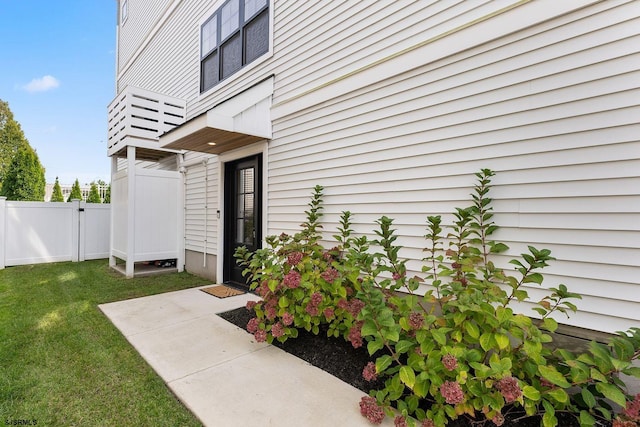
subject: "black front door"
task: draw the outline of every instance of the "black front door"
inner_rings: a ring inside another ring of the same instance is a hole
[[[235,285],[248,286],[246,279],[242,274],[244,267],[238,266],[233,255],[236,249],[241,246],[246,246],[249,251],[254,251],[261,246],[262,235],[261,231],[262,217],[261,213],[262,201],[262,189],[261,172],[262,155],[258,155],[231,162],[225,164],[225,199],[224,232],[225,236],[224,265],[224,281]]]

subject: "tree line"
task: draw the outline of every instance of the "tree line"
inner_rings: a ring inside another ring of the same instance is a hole
[[[87,203],[110,203],[110,184],[107,188],[103,199],[100,194],[99,187],[103,187],[107,184],[103,181],[99,180],[98,182],[91,182],[89,193],[86,200]],[[56,178],[50,202],[66,202],[57,176]],[[67,203],[75,199],[82,200],[83,196],[78,179],[76,179],[66,200]]]
[[[7,102],[0,99],[0,196],[4,196],[9,200],[38,201],[44,201],[46,184],[45,177],[45,170],[40,161],[36,152],[30,145],[23,132],[19,123],[15,120]],[[105,185],[102,181],[92,182],[87,200],[88,203],[99,203],[103,202],[99,192],[98,185]],[[52,202],[65,202],[57,176],[56,178],[51,199]],[[76,179],[67,201],[78,199],[82,200],[82,193],[78,179]],[[110,203],[110,184],[104,199],[104,203]]]

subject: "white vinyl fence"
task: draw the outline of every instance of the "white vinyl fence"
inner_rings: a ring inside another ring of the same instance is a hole
[[[4,197],[0,197],[0,268],[17,265],[67,261],[82,261],[92,259],[108,258],[110,241],[110,204],[94,204],[77,201],[62,203],[7,201]]]

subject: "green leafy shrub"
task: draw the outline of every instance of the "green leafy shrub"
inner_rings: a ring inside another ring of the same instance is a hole
[[[100,203],[102,202],[98,188],[98,186],[95,182],[91,182],[89,194],[86,201],[88,203]]]
[[[61,187],[59,183],[58,177],[57,176],[53,187],[52,195],[50,201],[53,202],[64,202],[64,198],[62,192]]]
[[[381,423],[386,415],[395,417],[395,425],[441,426],[458,417],[467,417],[478,426],[490,422],[500,427],[510,409],[521,407],[527,416],[542,415],[541,426],[558,426],[558,413],[574,414],[582,426],[594,426],[598,421],[611,420],[615,427],[637,426],[640,421],[640,396],[627,396],[619,373],[640,377],[640,369],[631,364],[640,357],[640,328],[617,334],[608,345],[592,342],[588,352],[582,354],[551,346],[558,323],[552,316],[557,312],[567,314],[577,310],[572,300],[581,298],[560,284],[540,301],[531,301],[526,288],[544,282],[540,271],[553,260],[549,250],[532,247],[518,259],[511,260],[515,274],[508,274],[492,262],[495,255],[505,252],[509,247],[490,238],[496,230],[489,195],[492,171],[485,169],[478,173],[470,207],[454,211],[454,224],[445,227],[440,216],[428,216],[423,276],[408,277],[407,261],[400,258],[392,219],[383,216],[377,222],[376,239],[352,236],[349,211],[342,214],[336,248],[327,250],[320,244],[322,187],[316,186],[302,231],[293,236],[267,237],[267,247],[250,254],[242,247],[235,253],[263,301],[248,303],[257,315],[247,326],[259,342],[295,338],[300,327],[317,334],[326,323],[329,335],[342,336],[357,347],[365,344],[374,359],[362,373],[367,380],[384,379],[384,387],[373,391],[360,402],[361,413],[373,423]],[[515,302],[533,303],[540,318],[536,319],[514,312],[511,306]],[[618,404],[622,409],[616,417],[610,403]]]
[[[82,200],[82,192],[80,187],[79,180],[76,178],[73,185],[70,193],[68,197],[67,202],[70,202],[74,200]]]
[[[34,201],[43,201],[45,193],[45,173],[37,154],[27,143],[18,147],[17,151],[13,157],[5,172],[0,192],[0,196],[5,196],[9,200]]]
[[[488,190],[493,171],[484,170],[479,173],[471,208],[456,210],[454,223],[445,236],[440,216],[428,217],[425,278],[407,278],[405,262],[398,259],[399,246],[394,245],[396,238],[391,219],[383,217],[378,221],[377,239],[370,243],[381,250],[365,256],[356,247],[346,257],[357,264],[362,274],[362,285],[357,297],[366,302],[358,319],[363,321],[361,334],[366,340],[369,353],[378,357],[367,376],[385,378],[385,388],[373,391],[361,404],[363,414],[376,423],[380,413],[371,409],[375,404],[402,425],[446,425],[448,421],[463,416],[479,422],[491,420],[497,426],[503,425],[505,410],[521,406],[529,417],[541,413],[543,426],[557,426],[559,412],[576,413],[582,426],[594,426],[597,419],[611,420],[613,416],[608,400],[627,408],[627,420],[634,422],[640,419],[624,390],[624,385],[617,377],[618,372],[639,376],[639,369],[630,365],[640,355],[640,329],[621,334],[608,346],[593,342],[588,353],[576,354],[564,349],[553,350],[548,346],[558,325],[551,315],[555,312],[567,313],[577,309],[570,299],[581,298],[562,285],[551,289],[551,293],[536,304],[536,310],[542,318],[536,320],[514,312],[510,306],[511,301],[531,301],[524,284],[542,284],[543,277],[539,271],[553,259],[548,250],[532,248],[519,259],[510,260],[518,275],[508,275],[492,263],[491,257],[508,249],[506,245],[489,240],[498,227],[493,223]],[[415,293],[422,284],[430,285],[424,296]]]
[[[349,212],[342,213],[341,234],[335,237],[339,245],[327,251],[320,243],[322,225],[318,222],[322,216],[322,186],[316,186],[301,231],[292,236],[284,234],[266,237],[267,246],[252,253],[240,246],[234,255],[246,269],[244,273],[250,277],[250,288],[257,291],[263,301],[248,303],[248,308],[254,310],[256,317],[250,320],[247,329],[255,335],[257,341],[272,342],[274,338],[281,342],[291,337],[296,338],[301,327],[318,335],[321,325],[326,324],[328,336],[346,336],[352,325],[358,306],[352,299],[357,289],[341,279],[343,274],[348,274],[346,267],[341,264],[341,253],[349,244],[350,227]],[[357,284],[357,279],[349,283]]]

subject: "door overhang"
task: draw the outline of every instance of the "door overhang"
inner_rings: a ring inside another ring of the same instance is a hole
[[[271,109],[271,103],[273,91],[273,75],[237,95],[217,105],[208,111],[192,119],[160,136],[160,145],[166,149],[195,151],[213,154],[219,154],[263,140],[272,138]]]

